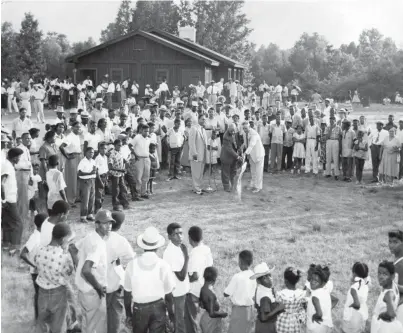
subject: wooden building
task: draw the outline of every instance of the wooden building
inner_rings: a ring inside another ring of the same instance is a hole
[[[77,82],[84,80],[88,76],[93,80],[94,84],[98,85],[100,81],[107,73],[112,80],[121,81],[127,78],[134,80],[140,85],[140,95],[144,92],[145,85],[150,84],[155,90],[165,77],[170,90],[177,85],[180,89],[191,84],[197,84],[199,80],[204,84],[213,80],[217,81],[224,77],[225,82],[230,78],[237,79],[242,83],[245,66],[238,62],[204,47],[194,42],[190,39],[181,38],[159,30],[155,29],[148,31],[139,30],[107,42],[75,55],[68,57],[65,61],[74,65],[73,76]]]

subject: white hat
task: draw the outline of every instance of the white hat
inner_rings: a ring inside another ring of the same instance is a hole
[[[89,111],[84,111],[81,113],[81,117],[88,117],[91,115],[87,112]]]
[[[256,279],[260,277],[264,276],[271,273],[275,268],[275,266],[274,266],[271,268],[270,269],[266,263],[261,263],[257,265],[256,265],[254,269],[254,273],[256,273],[249,278],[252,279]]]
[[[165,105],[161,105],[161,108],[160,106],[159,110],[163,110],[167,111],[167,107]]]
[[[161,247],[165,244],[165,240],[163,236],[161,236],[158,230],[154,227],[148,227],[143,234],[140,234],[137,238],[137,245],[141,248],[145,250],[153,250]]]
[[[74,108],[70,110],[70,114],[74,114],[78,113],[77,109],[75,108]]]
[[[96,103],[101,102],[102,104],[103,100],[102,98],[101,98],[96,98]]]
[[[191,104],[193,108],[193,106],[197,106],[196,107],[198,106],[198,102],[194,101],[193,100]]]
[[[64,107],[62,106],[58,106],[56,110],[54,111],[64,113]]]
[[[403,122],[403,118],[401,118],[400,117],[399,122]]]

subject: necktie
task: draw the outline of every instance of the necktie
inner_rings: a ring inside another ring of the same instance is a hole
[[[375,142],[376,143],[378,143],[380,134],[380,133],[379,131]]]

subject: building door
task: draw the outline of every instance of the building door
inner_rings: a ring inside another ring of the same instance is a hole
[[[182,86],[187,87],[191,84],[193,85],[197,85],[199,81],[202,81],[203,84],[203,75],[202,71],[198,70],[194,70],[182,69]]]
[[[95,89],[98,83],[97,80],[97,70],[95,69],[80,69],[79,72],[79,76],[77,77],[78,81],[82,81],[87,79],[89,76],[92,81]]]

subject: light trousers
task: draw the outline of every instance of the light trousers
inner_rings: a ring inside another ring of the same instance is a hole
[[[337,140],[327,140],[326,143],[326,166],[325,175],[331,175],[331,164],[333,161],[334,169],[334,175],[338,177],[340,173],[339,168],[339,141]]]
[[[71,205],[75,204],[75,202],[77,198],[78,193],[77,189],[78,185],[78,180],[77,171],[78,165],[80,161],[80,154],[78,153],[76,154],[75,154],[73,159],[66,159],[65,167],[64,172],[64,176],[67,187],[66,190],[66,196],[69,204]]]
[[[38,122],[40,122],[44,123],[45,121],[43,106],[43,102],[40,100],[34,100],[33,103],[34,110],[36,113],[36,117]]]
[[[306,149],[305,168],[305,172],[308,173],[311,171],[311,162],[312,164],[313,173],[316,174],[318,173],[318,156],[319,146],[317,151],[316,149],[315,151],[316,143],[316,139],[308,139],[306,145]]]
[[[32,172],[28,171],[17,170],[16,172],[17,188],[18,192],[17,193],[17,208],[20,215],[23,223],[24,225],[28,222],[27,220],[29,207],[28,188],[28,184],[30,177],[31,173]],[[28,227],[28,225],[25,226]]]
[[[263,175],[264,159],[260,159],[262,160],[255,162],[251,160],[253,159],[249,159],[250,165],[251,174],[252,178],[250,183],[250,187],[255,188],[259,190],[261,190],[263,186]]]
[[[217,101],[217,95],[215,94],[211,94],[209,95],[208,96],[208,101],[209,105],[215,107],[215,105]]]
[[[270,150],[271,152],[270,158],[271,168],[273,172],[275,168],[277,165],[277,170],[281,172],[282,160],[283,148],[283,144],[277,143],[271,143],[271,148]]]
[[[200,162],[201,161],[194,161],[190,160],[191,168],[191,172],[192,176],[193,188],[196,191],[200,191],[202,190],[203,176],[204,171],[205,163],[204,161]]]
[[[140,158],[135,162],[134,166],[135,170],[136,193],[136,194],[142,196],[146,194],[147,186],[148,180],[149,182],[150,173],[150,169],[151,165],[150,158]]]
[[[13,108],[18,114],[18,107],[15,96],[9,95],[8,98],[8,102],[7,104],[8,108],[8,112],[11,113],[13,112]]]
[[[83,333],[107,333],[107,323],[106,302],[105,297],[100,298],[96,291],[94,289],[86,293],[79,291],[78,296],[79,303],[81,307],[82,319],[82,329],[81,327]]]

